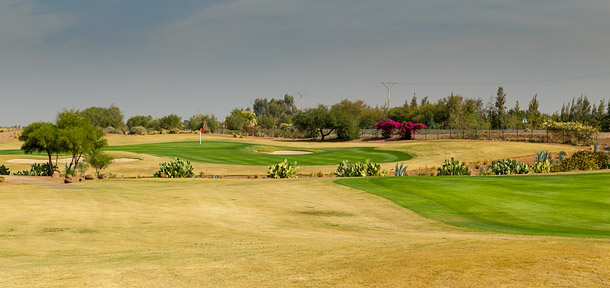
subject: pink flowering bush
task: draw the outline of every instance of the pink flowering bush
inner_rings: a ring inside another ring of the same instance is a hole
[[[427,128],[427,126],[421,123],[413,123],[409,121],[410,122],[402,122],[400,126],[400,131],[401,139],[410,140],[412,139],[413,135],[422,129]]]
[[[378,122],[375,126],[376,130],[381,130],[383,138],[391,138],[392,135],[395,130],[400,130],[402,125],[398,122],[391,119],[386,118]]]

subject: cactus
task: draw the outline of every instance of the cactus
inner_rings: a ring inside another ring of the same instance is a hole
[[[381,165],[376,163],[371,162],[368,159],[363,162],[359,162],[351,163],[349,161],[345,160],[339,163],[335,175],[338,177],[355,177],[378,176],[384,176],[385,173],[381,171]]]
[[[402,162],[399,167],[398,162],[395,167],[395,176],[408,176],[406,172],[408,165],[404,165],[404,167]]]
[[[470,172],[468,167],[459,161],[456,160],[452,157],[450,162],[447,160],[444,161],[441,166],[437,170],[437,176],[449,176],[466,175],[470,175]]]
[[[297,168],[298,170],[297,162],[289,162],[285,158],[284,161],[280,163],[274,165],[268,166],[268,173],[267,171],[268,177],[277,179],[280,178],[288,178],[297,177],[296,174]]]
[[[524,174],[530,173],[530,170],[528,164],[518,161],[510,159],[495,161],[491,164],[490,170],[496,175]]]
[[[175,157],[175,161],[163,162],[159,164],[160,170],[154,173],[153,177],[158,178],[192,178],[195,176],[193,171],[194,169],[189,161],[185,161]]]

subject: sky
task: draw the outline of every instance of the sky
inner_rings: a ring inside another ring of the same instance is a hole
[[[25,125],[37,121],[54,121],[57,113],[63,109],[84,109],[92,106],[107,107],[113,104],[122,109],[126,119],[135,115],[150,115],[160,117],[173,113],[187,119],[194,114],[213,114],[222,120],[234,108],[251,106],[256,98],[282,98],[284,94],[294,95],[298,105],[302,94],[304,108],[321,104],[330,105],[345,99],[362,100],[373,106],[384,106],[387,100],[387,90],[380,82],[398,82],[391,90],[391,107],[399,106],[416,94],[419,99],[426,96],[434,102],[452,93],[489,102],[500,85],[504,87],[509,109],[517,100],[524,109],[536,93],[543,113],[560,110],[562,103],[584,94],[594,103],[610,98],[610,3],[606,0],[565,1],[561,0],[410,0],[323,0],[227,0],[223,1],[167,0],[0,0],[0,126]]]

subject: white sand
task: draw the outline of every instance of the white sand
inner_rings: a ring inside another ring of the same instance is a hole
[[[296,155],[309,154],[313,154],[313,152],[306,151],[288,150],[279,150],[277,151],[276,151],[268,153],[266,154],[283,155]]]

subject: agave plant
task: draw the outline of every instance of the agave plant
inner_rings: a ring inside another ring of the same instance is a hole
[[[408,165],[404,165],[403,167],[403,163],[400,163],[400,167],[398,163],[397,163],[394,170],[395,172],[395,176],[408,176],[406,172]]]

